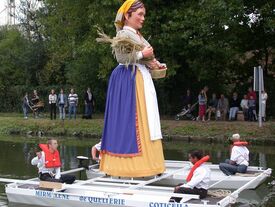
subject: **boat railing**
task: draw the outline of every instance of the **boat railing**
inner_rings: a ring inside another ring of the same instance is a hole
[[[269,177],[271,175],[272,171],[273,170],[269,168],[257,176],[255,177],[244,185],[236,190],[226,197],[220,201],[219,200],[218,205],[224,206],[227,203],[235,203],[240,193],[241,192],[246,189],[252,184],[258,180],[262,180],[263,177]]]

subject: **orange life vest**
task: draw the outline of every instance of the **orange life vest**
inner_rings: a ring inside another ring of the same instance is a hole
[[[233,145],[234,146],[247,146],[248,144],[248,142],[244,141],[236,141],[238,142],[234,142]]]
[[[45,154],[45,167],[48,168],[52,168],[61,167],[61,162],[59,152],[57,149],[55,152],[51,153],[49,149],[47,144],[39,144],[39,146]]]
[[[202,164],[205,162],[207,162],[210,158],[210,156],[208,155],[206,156],[205,156],[195,163],[191,169],[186,179],[187,183],[188,182],[192,179],[194,171]]]

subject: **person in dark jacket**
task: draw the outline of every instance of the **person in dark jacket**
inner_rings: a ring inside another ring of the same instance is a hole
[[[58,94],[57,103],[59,108],[60,118],[62,120],[66,119],[65,118],[65,114],[66,116],[65,110],[68,104],[68,102],[67,104],[68,99],[66,94],[64,94],[64,90],[62,89],[60,89],[60,93]]]
[[[87,90],[84,95],[85,107],[85,111],[84,118],[88,119],[92,119],[92,114],[95,103],[94,101],[94,97],[93,93],[92,93],[90,88],[87,88]]]
[[[236,115],[239,109],[240,104],[240,100],[238,98],[238,94],[235,92],[234,92],[232,97],[230,101],[229,117],[229,121],[236,120]]]
[[[193,98],[191,94],[191,93],[190,89],[187,89],[186,94],[183,98],[183,106],[187,108],[190,108],[192,104]]]

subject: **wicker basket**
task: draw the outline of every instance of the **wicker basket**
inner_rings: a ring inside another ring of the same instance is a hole
[[[150,70],[151,75],[153,79],[158,79],[166,77],[166,74],[167,68],[163,68],[165,69],[158,69]]]

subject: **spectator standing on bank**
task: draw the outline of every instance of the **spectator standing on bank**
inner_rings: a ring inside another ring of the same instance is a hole
[[[28,117],[28,112],[29,104],[28,93],[25,93],[25,97],[24,95],[23,100],[22,106],[24,117],[26,120]]]
[[[247,121],[248,119],[248,108],[249,110],[248,104],[248,100],[247,95],[244,95],[243,99],[241,101],[240,105],[242,109],[244,117],[244,120]]]
[[[39,97],[37,91],[38,90],[33,90],[33,92],[31,102],[31,106],[32,104],[34,118],[38,118],[39,114],[39,109],[37,107],[38,104],[40,100],[39,101]]]
[[[33,90],[33,93],[31,101],[33,105],[36,105],[39,101],[39,97],[37,91],[38,90]]]
[[[64,94],[64,90],[62,89],[60,89],[60,93],[59,93],[57,101],[59,108],[59,114],[60,114],[59,116],[61,120],[64,120],[65,118],[65,110],[67,106],[67,96],[68,95]]]
[[[68,97],[69,107],[69,119],[73,118],[72,117],[72,114],[75,120],[76,118],[76,113],[78,102],[78,96],[74,91],[74,89],[71,89],[70,93]]]
[[[92,119],[92,114],[94,106],[95,105],[93,93],[92,93],[90,88],[87,88],[87,90],[84,95],[85,107],[85,113],[84,118],[88,119]]]
[[[261,90],[262,102],[262,120],[265,121],[266,121],[266,102],[268,98],[268,96],[266,92],[265,91],[264,89],[262,92]]]
[[[198,96],[199,108],[199,115],[197,119],[197,120],[201,119],[199,120],[205,121],[206,108],[207,100],[206,92],[203,88]]]
[[[56,90],[52,89],[50,94],[49,97],[50,114],[51,121],[53,119],[56,119],[56,109],[57,95],[56,96],[55,91]]]
[[[235,92],[234,92],[232,97],[230,101],[229,119],[229,121],[231,121],[236,120],[236,116],[239,109],[240,102],[238,98],[238,94]]]

